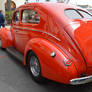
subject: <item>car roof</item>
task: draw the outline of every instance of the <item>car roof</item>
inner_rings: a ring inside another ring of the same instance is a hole
[[[40,7],[42,9],[46,10],[48,15],[49,17],[49,15],[52,16],[54,20],[58,21],[58,24],[60,21],[60,24],[65,24],[64,25],[64,26],[68,24],[68,23],[71,21],[66,19],[70,19],[66,17],[64,13],[64,10],[67,9],[82,9],[83,11],[83,9],[74,5],[71,5],[63,3],[52,3],[48,2],[46,3],[33,3],[25,4],[21,6],[18,8],[17,9],[26,7],[35,6]],[[54,15],[55,16],[53,16],[53,15]],[[68,21],[65,21],[66,20]],[[63,23],[61,23],[61,22],[62,22]]]
[[[53,13],[57,15],[60,15],[62,12],[62,16],[63,14],[65,9],[80,9],[84,10],[81,8],[76,6],[63,3],[56,3],[47,2],[43,3],[31,3],[25,4],[19,7],[20,8],[28,7],[33,6],[39,7],[48,11],[48,14],[52,14],[50,13],[54,14]]]
[[[81,8],[74,5],[71,5],[63,3],[56,3],[46,2],[44,3],[31,3],[25,4],[19,7],[20,9],[20,7],[23,8],[21,7],[34,6],[41,6],[42,7],[50,10],[50,9],[54,10],[52,9],[59,9],[57,10],[70,8],[77,9],[81,9]]]

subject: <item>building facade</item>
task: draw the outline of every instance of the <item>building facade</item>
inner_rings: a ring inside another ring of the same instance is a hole
[[[17,7],[15,8],[19,7],[19,6],[24,4],[26,0],[19,0],[21,1],[17,0],[10,0],[12,1],[11,8],[13,8]],[[0,0],[0,11],[1,9],[4,13],[7,7],[7,0]]]
[[[17,7],[16,8],[20,6],[21,5],[25,4],[26,3],[39,2],[45,2],[46,1],[57,2],[55,1],[60,2],[65,2],[63,1],[68,2],[71,0],[10,0],[12,1],[11,8],[15,9],[13,8]],[[6,9],[7,11],[7,0],[0,0],[0,10],[3,10],[4,13]]]

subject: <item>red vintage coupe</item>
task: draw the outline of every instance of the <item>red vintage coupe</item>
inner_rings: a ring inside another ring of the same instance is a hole
[[[90,82],[92,82],[92,15],[88,12],[78,7],[61,3],[32,3],[30,4],[26,4],[16,9],[14,13],[12,18],[12,22],[10,30],[5,29],[1,30],[1,46],[2,48],[6,48],[8,52],[20,59],[24,65],[28,67],[32,76],[35,81],[39,82],[43,82],[45,78],[56,81],[57,82],[74,85],[83,84]]]

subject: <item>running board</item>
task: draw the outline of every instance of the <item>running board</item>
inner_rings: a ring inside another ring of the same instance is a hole
[[[8,47],[6,48],[7,52],[8,52],[19,60],[23,63],[24,63],[24,55],[19,52],[15,47]]]

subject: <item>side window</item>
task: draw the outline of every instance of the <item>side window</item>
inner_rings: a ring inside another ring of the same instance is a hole
[[[84,11],[80,10],[77,11],[79,12],[85,17],[83,18],[90,19],[92,20],[92,15],[91,15]]]
[[[19,20],[19,11],[17,11],[14,15],[14,22],[18,22]]]
[[[24,10],[22,13],[22,22],[27,23],[34,24],[38,24],[40,21],[40,17],[38,13],[36,11],[32,10]]]
[[[66,16],[72,19],[81,19],[82,17],[76,10],[72,9],[68,9],[64,11]]]

